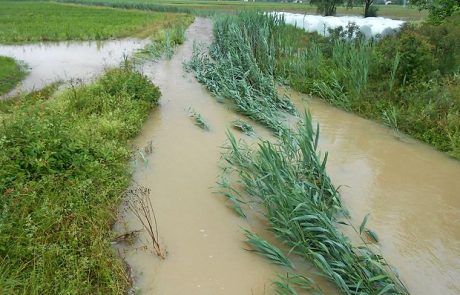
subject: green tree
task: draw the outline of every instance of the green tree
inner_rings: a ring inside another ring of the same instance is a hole
[[[311,3],[316,5],[317,7],[318,12],[325,16],[332,16],[336,14],[336,9],[337,5],[342,4],[344,0],[312,0]]]
[[[367,17],[376,17],[377,15],[378,8],[373,5],[374,4],[374,0],[346,0],[347,9],[348,8],[352,8],[356,6],[360,6],[360,5],[364,4],[364,12],[363,16],[366,18]]]
[[[440,23],[446,18],[452,15],[455,11],[460,10],[460,0],[412,0],[412,4],[418,6],[420,10],[429,10],[429,17],[432,22],[436,23]]]

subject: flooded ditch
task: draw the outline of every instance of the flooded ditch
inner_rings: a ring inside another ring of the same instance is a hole
[[[161,240],[169,254],[163,262],[147,252],[136,250],[139,244],[121,249],[134,271],[137,287],[148,294],[271,294],[270,281],[283,271],[253,254],[246,252],[241,227],[246,227],[258,232],[264,232],[263,221],[251,218],[247,221],[238,218],[213,191],[220,172],[218,161],[226,138],[225,133],[237,115],[218,102],[190,75],[183,73],[182,62],[190,57],[194,41],[209,41],[211,22],[199,18],[187,31],[187,40],[172,60],[145,67],[145,71],[163,91],[161,107],[151,115],[135,145],[142,146],[152,141],[155,150],[146,163],[139,163],[134,176],[136,182],[151,189],[151,197],[159,222]],[[314,117],[321,125],[321,150],[330,152],[329,172],[336,185],[344,185],[341,189],[346,206],[350,209],[355,224],[359,224],[366,213],[372,214],[368,225],[380,235],[382,253],[397,269],[413,294],[457,294],[459,290],[459,258],[460,232],[457,227],[460,216],[459,182],[460,164],[427,146],[377,124],[342,111],[316,100],[290,92],[291,96],[301,108],[305,99]],[[189,107],[195,108],[208,122],[211,129],[208,133],[196,127],[186,114]],[[267,131],[257,128],[258,135],[268,136]],[[135,221],[127,218],[128,226],[135,227]],[[328,294],[335,293],[334,289],[326,288]]]
[[[117,243],[116,248],[131,266],[136,288],[145,294],[271,294],[271,280],[284,271],[256,255],[245,250],[243,227],[266,235],[264,221],[256,216],[243,220],[227,207],[224,199],[215,193],[215,185],[221,172],[219,161],[227,130],[232,128],[232,121],[241,117],[224,105],[219,103],[191,75],[184,72],[182,63],[191,57],[194,41],[209,43],[212,35],[211,20],[197,18],[187,31],[186,43],[178,48],[172,59],[144,65],[143,70],[162,91],[161,104],[145,123],[142,133],[133,144],[141,148],[152,143],[153,152],[137,162],[133,177],[135,182],[150,189],[150,196],[158,221],[161,245],[169,252],[164,261],[143,248],[147,237],[142,234],[134,244]],[[427,146],[380,125],[339,110],[320,101],[288,90],[299,109],[308,106],[321,127],[320,150],[329,152],[328,171],[336,186],[341,185],[343,199],[353,218],[354,223],[359,225],[365,215],[370,212],[369,227],[378,233],[383,254],[398,270],[412,294],[460,294],[460,180],[460,162],[451,159]],[[0,46],[0,55],[10,56],[26,62],[31,68],[30,74],[22,84],[20,90],[39,88],[57,79],[80,79],[95,75],[108,66],[118,65],[124,56],[132,53],[147,42],[127,39],[121,41],[66,43],[46,45]],[[129,213],[115,225],[118,233],[142,228]],[[209,124],[210,130],[205,131],[197,127],[188,115],[189,107],[201,114]],[[254,124],[258,136],[269,137],[269,131]],[[333,287],[326,286],[327,295],[337,293]],[[233,132],[253,143],[257,139]],[[300,269],[309,267],[301,264]]]

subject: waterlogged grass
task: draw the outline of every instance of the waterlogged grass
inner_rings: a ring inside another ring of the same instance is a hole
[[[209,131],[210,129],[208,122],[204,119],[202,115],[193,109],[191,108],[188,109],[188,114],[193,120],[195,125],[204,130]]]
[[[111,247],[112,234],[111,227],[124,191],[130,183],[129,161],[132,153],[127,142],[138,133],[149,112],[157,103],[160,92],[146,77],[128,68],[110,70],[91,85],[78,86],[55,94],[56,84],[39,91],[0,104],[0,206],[0,294],[125,294],[129,286],[129,279],[123,265]]]
[[[262,26],[257,30],[261,33],[254,36],[256,40],[248,40],[245,29],[240,27],[230,15],[219,19],[214,25],[214,34],[215,40],[208,51],[199,46],[195,46],[193,56],[186,68],[193,71],[198,81],[206,85],[218,100],[228,101],[234,105],[237,111],[265,125],[277,133],[282,131],[284,126],[282,113],[296,114],[295,108],[287,98],[279,96],[275,87],[275,81],[272,76],[264,74],[274,70],[274,60],[272,54],[272,44],[263,42],[269,32],[269,28]],[[264,58],[264,63],[257,64],[258,58]],[[261,45],[256,49],[251,48],[255,44]],[[253,52],[257,53],[256,57]]]
[[[232,124],[235,129],[236,129],[249,136],[251,136],[255,134],[255,132],[254,128],[250,124],[243,120],[239,119],[232,121]]]
[[[336,228],[339,223],[350,225],[348,213],[343,206],[337,189],[332,183],[326,172],[327,154],[322,158],[317,150],[319,131],[312,128],[311,119],[307,112],[304,118],[298,118],[299,124],[296,130],[290,129],[283,119],[284,113],[298,114],[287,98],[279,96],[276,91],[277,53],[278,40],[274,38],[273,30],[282,24],[282,19],[247,12],[234,16],[222,16],[214,21],[214,40],[207,53],[201,48],[197,47],[191,61],[186,66],[194,72],[196,77],[219,99],[234,105],[236,110],[272,129],[278,137],[278,142],[263,140],[254,149],[238,141],[229,133],[229,146],[224,158],[228,165],[219,184],[223,195],[231,202],[236,213],[244,218],[257,204],[263,208],[270,225],[269,229],[294,253],[313,263],[324,275],[346,294],[408,294],[407,290],[381,255],[374,251],[362,237],[362,244],[354,245]],[[290,265],[285,255],[268,243],[251,233],[247,233],[249,244],[260,254],[279,264]],[[287,280],[278,280],[273,284],[277,294],[293,294],[303,286],[314,292],[320,292],[310,279],[302,280],[302,276],[296,274],[299,284]],[[363,221],[359,231],[353,227],[358,235],[369,232]],[[296,42],[305,42],[303,38]]]
[[[0,95],[4,94],[12,90],[26,75],[26,71],[24,67],[18,63],[13,59],[9,57],[0,56]]]
[[[19,43],[45,41],[78,40],[100,40],[130,36],[145,37],[154,35],[162,29],[186,22],[190,17],[183,14],[162,13],[141,11],[131,11],[119,9],[85,6],[47,2],[0,1],[0,43]]]
[[[270,224],[270,230],[289,247],[290,251],[312,263],[345,294],[409,294],[384,258],[362,239],[362,244],[355,246],[336,228],[338,223],[349,224],[348,214],[342,205],[338,191],[331,182],[326,172],[327,154],[322,158],[317,150],[319,129],[314,130],[311,124],[311,117],[307,114],[296,129],[281,134],[276,144],[264,139],[253,150],[242,142],[237,142],[233,136],[229,135],[229,146],[224,158],[229,165],[225,169],[231,179],[237,179],[227,192],[233,192],[242,186],[254,205],[255,202],[266,209],[265,215]],[[256,245],[256,249],[275,263],[286,265],[284,256],[251,235],[247,237]],[[248,206],[242,210],[251,210]]]

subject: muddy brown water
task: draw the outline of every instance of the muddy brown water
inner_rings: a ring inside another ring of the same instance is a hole
[[[19,86],[10,93],[10,95],[23,91],[29,91],[39,89],[52,82],[59,80],[66,80],[77,79],[87,81],[101,73],[108,67],[118,66],[125,56],[128,56],[149,42],[148,40],[128,39],[120,39],[122,40],[74,42],[54,42],[38,43],[22,45],[0,45],[0,55],[12,57],[21,62],[25,63],[29,70],[29,73]]]
[[[178,50],[172,60],[146,66],[144,70],[161,89],[163,94],[160,107],[151,115],[135,144],[141,147],[152,141],[155,151],[144,161],[137,164],[134,175],[136,182],[151,189],[151,198],[158,219],[161,240],[168,253],[166,260],[160,260],[149,252],[140,249],[142,242],[119,248],[132,267],[136,286],[144,294],[272,294],[270,282],[282,269],[269,264],[263,259],[245,250],[241,227],[264,233],[265,223],[253,217],[247,221],[236,216],[225,204],[224,199],[212,192],[220,173],[219,160],[222,146],[226,139],[225,132],[238,116],[224,105],[219,103],[190,75],[183,71],[182,62],[190,58],[194,41],[209,42],[212,31],[210,21],[198,18],[187,32],[187,40]],[[336,185],[345,185],[340,189],[346,205],[352,214],[354,223],[359,225],[365,214],[371,213],[368,226],[379,234],[382,253],[398,270],[412,294],[460,294],[460,162],[451,159],[427,146],[380,125],[339,110],[312,98],[289,91],[290,95],[299,107],[309,106],[315,120],[321,123],[320,149],[329,152],[328,171]],[[201,113],[212,129],[208,133],[197,127],[187,115],[189,106]],[[117,225],[117,231],[123,231],[123,226],[133,229],[140,227],[130,216]],[[256,128],[259,136],[270,136],[263,128]],[[325,286],[326,294],[337,293],[333,287]]]

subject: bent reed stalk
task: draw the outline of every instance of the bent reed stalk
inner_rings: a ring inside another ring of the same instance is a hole
[[[215,40],[209,48],[209,53],[197,47],[191,60],[186,66],[217,98],[232,103],[238,111],[274,130],[279,142],[273,143],[264,139],[253,150],[242,142],[237,142],[231,133],[227,134],[229,142],[224,158],[227,163],[220,185],[223,193],[233,204],[235,210],[240,216],[245,217],[245,210],[252,210],[248,204],[258,204],[264,208],[270,225],[270,230],[297,255],[312,263],[345,294],[409,294],[407,289],[382,256],[371,249],[367,243],[355,246],[337,228],[337,223],[350,224],[347,210],[342,205],[340,194],[326,173],[327,153],[322,158],[317,150],[319,137],[319,126],[314,131],[310,115],[307,111],[295,130],[289,129],[283,122],[283,113],[298,114],[288,98],[279,96],[276,89],[275,72],[275,32],[280,33],[283,19],[277,16],[245,12],[235,16],[224,16],[216,19],[214,26]],[[289,289],[279,282],[274,284],[278,292]],[[365,221],[359,230],[364,231]],[[248,201],[244,200],[243,195],[247,195]],[[363,78],[367,73],[360,73]],[[232,182],[228,179],[238,179]],[[363,89],[359,86],[356,91]]]

